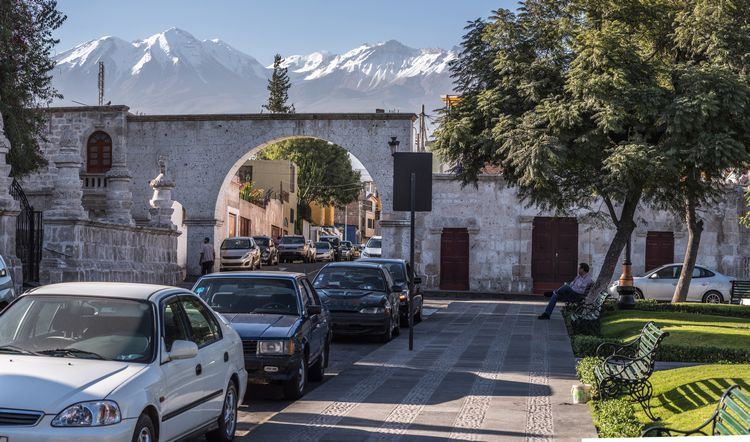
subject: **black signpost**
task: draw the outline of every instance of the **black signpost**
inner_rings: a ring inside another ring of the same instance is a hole
[[[394,152],[393,211],[410,211],[410,265],[414,278],[415,266],[414,260],[415,250],[415,211],[428,212],[432,210],[432,154],[424,152]],[[409,344],[409,351],[413,350],[413,327],[414,291],[410,289],[408,298]]]

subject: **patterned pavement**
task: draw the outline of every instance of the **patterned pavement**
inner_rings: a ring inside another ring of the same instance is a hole
[[[415,328],[415,349],[408,352],[406,334],[374,351],[349,368],[271,418],[240,440],[267,441],[411,441],[464,440],[486,441],[517,440],[531,441],[574,440],[596,436],[586,405],[571,405],[570,387],[575,382],[574,359],[562,319],[557,313],[550,322],[535,320],[543,305],[538,303],[506,301],[444,301],[436,313]]]

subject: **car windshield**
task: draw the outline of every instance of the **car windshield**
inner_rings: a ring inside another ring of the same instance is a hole
[[[267,238],[259,237],[261,238],[254,238],[255,241],[259,246],[264,247],[269,247],[270,243],[270,240]]]
[[[316,249],[330,249],[331,247],[331,245],[327,242],[316,242],[315,245]]]
[[[0,353],[14,353],[60,357],[95,359],[141,363],[147,363],[153,359],[154,347],[154,315],[150,302],[99,297],[85,297],[28,295],[13,304],[0,315]]]
[[[370,239],[367,244],[366,247],[369,248],[373,248],[377,249],[381,248],[381,240],[379,239]]]
[[[320,271],[314,281],[314,287],[318,289],[340,289],[359,290],[382,291],[386,291],[386,282],[381,272],[376,268],[344,267],[335,266],[337,267],[325,267]]]
[[[306,240],[302,237],[282,237],[280,244],[304,244]]]
[[[244,249],[248,249],[252,247],[250,239],[227,239],[222,242],[221,249],[223,250]]]
[[[200,281],[193,291],[197,294],[216,311],[220,313],[244,313],[294,315],[299,315],[297,295],[293,281],[285,278],[207,278]]]

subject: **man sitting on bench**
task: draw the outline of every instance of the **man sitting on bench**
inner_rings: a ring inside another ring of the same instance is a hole
[[[582,300],[588,289],[593,283],[592,279],[589,275],[590,266],[586,263],[580,263],[578,270],[578,274],[571,284],[564,284],[556,290],[554,290],[545,312],[537,318],[543,320],[549,320],[555,306],[558,301],[573,302],[578,302]]]

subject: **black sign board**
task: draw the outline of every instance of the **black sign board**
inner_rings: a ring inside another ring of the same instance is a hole
[[[393,211],[411,211],[411,174],[415,173],[415,205],[414,210],[421,212],[428,212],[432,210],[432,153],[426,152],[395,152],[394,157],[393,196]]]

